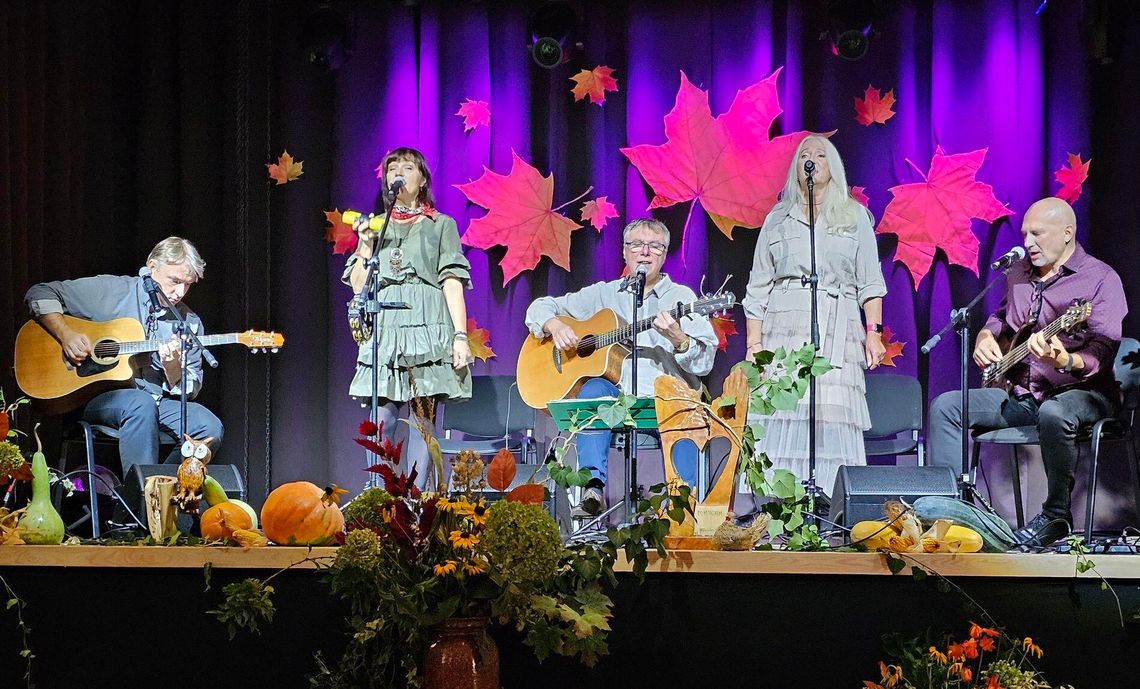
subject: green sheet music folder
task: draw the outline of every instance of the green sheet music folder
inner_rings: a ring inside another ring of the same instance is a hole
[[[612,404],[617,400],[613,396],[590,399],[570,399],[551,401],[547,404],[549,412],[559,430],[566,431],[572,427],[577,419],[584,420],[595,415],[599,406],[606,404]],[[630,410],[635,429],[650,430],[658,428],[654,399],[650,397],[638,397]],[[600,430],[609,428],[599,419],[595,419],[587,428]]]

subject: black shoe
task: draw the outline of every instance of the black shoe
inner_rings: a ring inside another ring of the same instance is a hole
[[[1038,514],[1024,527],[1014,532],[1015,541],[1018,545],[1028,548],[1045,548],[1069,535],[1070,531],[1070,525],[1066,520],[1059,518],[1051,518],[1043,514]]]

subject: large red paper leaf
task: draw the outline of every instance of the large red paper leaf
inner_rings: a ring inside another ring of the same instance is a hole
[[[709,319],[718,341],[717,350],[722,351],[727,351],[727,340],[728,336],[738,334],[733,317],[731,313],[713,315]]]
[[[508,493],[506,497],[506,501],[527,504],[542,505],[545,500],[545,488],[542,484],[530,483],[518,485]]]
[[[1083,182],[1087,180],[1091,160],[1082,162],[1079,153],[1074,155],[1070,153],[1068,157],[1067,165],[1064,165],[1054,173],[1056,181],[1060,182],[1062,186],[1055,196],[1071,204],[1075,202],[1081,194]]]
[[[496,356],[489,344],[489,332],[486,328],[479,328],[474,318],[467,318],[467,327],[468,345],[471,356],[479,359],[485,362],[490,358]]]
[[[9,417],[7,411],[0,410],[0,442],[3,442],[7,437],[10,427]]]
[[[594,226],[596,230],[601,231],[609,218],[615,218],[619,216],[615,205],[607,200],[608,196],[602,196],[595,199],[585,202],[581,208],[581,221],[588,222]]]
[[[344,223],[342,219],[342,213],[338,208],[331,211],[324,211],[325,218],[329,225],[326,229],[325,240],[333,243],[333,254],[347,254],[355,250],[358,243],[358,236],[353,230],[351,225]]]
[[[511,484],[515,477],[517,469],[514,456],[507,448],[501,448],[487,467],[487,485],[497,491],[505,491]]]
[[[782,110],[779,104],[776,83],[781,67],[764,79],[738,92],[729,110],[716,118],[712,118],[707,92],[694,86],[683,72],[674,107],[665,117],[666,143],[661,145],[646,144],[621,149],[656,193],[649,208],[665,207],[685,201],[698,200],[720,230],[731,239],[733,226],[757,228],[774,205],[782,188],[796,147],[810,132],[802,131],[769,139],[769,128]]]
[[[459,110],[455,114],[464,118],[464,131],[468,132],[473,130],[479,126],[489,126],[491,114],[488,101],[465,99],[460,105]]]
[[[588,96],[591,103],[601,106],[605,102],[605,91],[617,91],[617,81],[612,77],[613,69],[607,66],[601,65],[591,70],[582,70],[569,79],[577,84],[571,89],[576,102]]]
[[[880,90],[870,85],[865,90],[864,98],[854,98],[854,105],[856,113],[855,119],[860,124],[866,126],[877,123],[884,124],[896,114],[891,108],[896,101],[892,90],[887,91],[885,96],[881,95]]]
[[[277,185],[281,185],[299,178],[303,173],[303,162],[299,161],[295,161],[288,151],[284,151],[278,159],[276,164],[267,164],[268,174],[271,179],[275,180]]]
[[[849,196],[865,207],[869,208],[869,199],[865,192],[865,187],[859,186],[851,186],[849,192]]]
[[[993,187],[975,179],[988,149],[984,148],[966,153],[946,155],[938,146],[931,161],[929,172],[923,181],[895,186],[889,189],[893,196],[875,232],[897,234],[899,243],[895,259],[904,264],[912,274],[915,290],[932,265],[936,249],[942,248],[950,263],[962,266],[978,274],[978,241],[971,229],[971,219],[978,218],[990,223],[1013,212],[993,196]],[[921,175],[921,171],[908,161]]]
[[[478,179],[468,183],[455,185],[472,202],[488,209],[487,215],[471,221],[461,240],[464,245],[485,249],[499,244],[508,249],[501,263],[504,285],[524,270],[533,269],[544,254],[565,270],[570,271],[569,245],[571,232],[582,227],[551,209],[554,187],[553,173],[545,178],[512,150],[513,163],[510,174],[503,176],[484,167],[484,174]]]
[[[886,350],[882,364],[884,366],[888,366],[895,367],[894,359],[901,355],[906,342],[897,342],[893,340],[894,334],[888,326],[884,326],[881,338]]]

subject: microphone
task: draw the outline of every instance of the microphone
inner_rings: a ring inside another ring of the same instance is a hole
[[[342,213],[341,219],[343,223],[351,226],[355,221],[363,215],[360,211],[347,210]],[[373,216],[369,221],[367,229],[377,232],[384,226],[384,216]]]
[[[1005,270],[1012,266],[1012,264],[1025,258],[1026,253],[1023,247],[1019,246],[1015,246],[1002,256],[991,264],[991,269],[996,270]]]
[[[393,196],[406,186],[406,179],[402,176],[396,176],[389,187],[389,191]]]
[[[804,171],[806,176],[810,177],[813,175],[815,168],[815,163],[811,160],[807,160],[804,164]]]
[[[143,280],[144,288],[149,294],[156,309],[163,308],[158,294],[160,288],[156,281],[152,278],[152,272],[150,268],[145,265],[139,269],[138,274]]]

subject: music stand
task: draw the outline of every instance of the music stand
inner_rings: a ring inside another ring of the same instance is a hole
[[[637,397],[628,411],[633,421],[633,426],[624,425],[613,427],[605,424],[598,414],[598,408],[606,404],[614,404],[618,399],[610,396],[601,398],[552,400],[548,404],[549,413],[560,431],[569,431],[583,420],[593,417],[593,421],[580,430],[607,430],[624,433],[626,437],[625,450],[627,470],[625,478],[626,484],[622,499],[578,529],[575,534],[589,528],[624,505],[626,509],[626,523],[632,523],[637,497],[636,466],[632,461],[632,447],[636,442],[636,431],[657,430],[658,426],[654,397]]]

